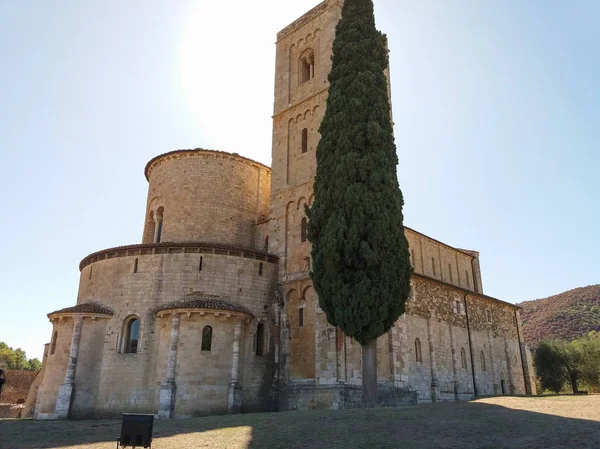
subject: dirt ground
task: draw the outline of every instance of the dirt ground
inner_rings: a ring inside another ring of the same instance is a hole
[[[155,421],[153,449],[215,448],[242,449],[268,448],[287,449],[303,448],[352,449],[378,448],[429,449],[511,448],[530,449],[555,449],[600,448],[600,396],[557,396],[553,397],[497,397],[462,403],[442,403],[390,409],[296,412],[218,416],[181,420]],[[105,420],[47,422],[27,420],[0,420],[0,449],[60,448],[65,449],[115,449],[121,421]]]

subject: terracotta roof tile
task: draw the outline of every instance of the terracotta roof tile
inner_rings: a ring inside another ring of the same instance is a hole
[[[83,303],[75,306],[62,309],[52,312],[47,315],[49,318],[51,315],[62,314],[68,314],[89,313],[100,314],[113,315],[114,313],[111,309],[103,305],[96,303]]]
[[[219,296],[209,295],[199,292],[194,292],[185,296],[179,300],[164,304],[161,305],[154,309],[155,313],[166,310],[183,309],[209,309],[239,312],[254,316],[249,310],[244,307],[224,301]]]

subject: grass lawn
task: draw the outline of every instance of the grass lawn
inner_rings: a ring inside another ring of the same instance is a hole
[[[454,448],[458,449],[481,448],[560,449],[600,448],[600,396],[555,396],[534,398],[522,397],[499,397],[482,399],[466,403],[443,403],[387,409],[297,412],[219,416],[181,420],[155,421],[153,449],[217,448],[242,449],[257,448],[302,449],[401,448],[429,449]],[[107,449],[116,447],[116,439],[120,430],[120,420],[67,421],[0,420],[0,449],[64,448],[75,449]]]

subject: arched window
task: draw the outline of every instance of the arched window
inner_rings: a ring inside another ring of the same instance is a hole
[[[302,153],[306,153],[308,149],[308,132],[307,128],[304,128],[302,131],[301,142],[301,151]]]
[[[140,320],[134,317],[130,319],[127,323],[126,328],[126,336],[124,348],[125,353],[138,353],[139,332],[140,328]]]
[[[260,356],[264,355],[264,325],[263,323],[259,323],[257,327],[256,338],[256,355]]]
[[[467,365],[466,352],[464,348],[461,348],[461,365],[463,369],[467,369]]]
[[[51,343],[51,349],[50,353],[52,356],[55,352],[57,340],[58,332],[56,331],[54,331]]]
[[[311,52],[302,57],[300,63],[299,71],[300,81],[299,79],[300,84],[304,83],[314,78],[315,71],[314,66],[314,53]]]
[[[480,354],[481,362],[481,369],[482,371],[486,371],[486,363],[485,356],[483,351],[482,350]]]
[[[306,242],[307,238],[307,225],[308,225],[306,216],[305,218],[304,216],[301,221],[301,242]]]
[[[164,209],[162,206],[158,208],[156,215],[156,221],[157,221],[155,234],[154,241],[155,243],[159,243],[161,242],[163,226],[163,221]]]
[[[210,326],[205,326],[202,332],[202,336],[201,351],[211,351],[212,339],[212,327]]]
[[[422,361],[421,343],[419,338],[415,339],[415,357],[417,362],[422,362],[423,360]]]
[[[144,240],[144,243],[153,243],[154,241],[156,224],[154,218],[154,211],[150,211],[147,222],[146,228],[146,232]]]

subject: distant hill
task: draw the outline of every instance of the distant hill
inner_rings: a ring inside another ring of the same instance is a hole
[[[587,287],[577,288],[551,297],[524,302],[518,305],[522,307],[521,315],[523,326],[524,339],[532,347],[536,346],[542,340],[552,338],[567,340],[575,339],[593,330],[600,331],[600,285],[592,285]]]

